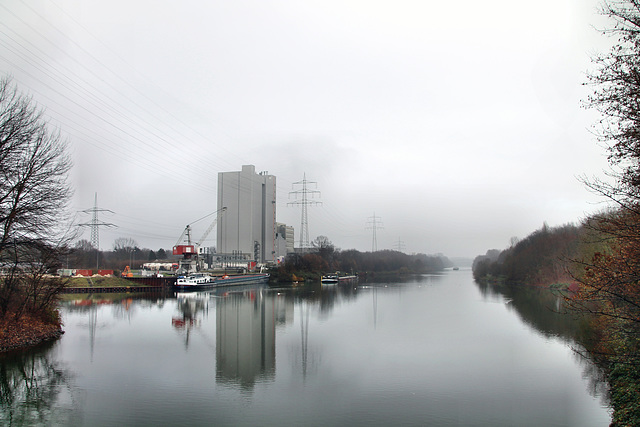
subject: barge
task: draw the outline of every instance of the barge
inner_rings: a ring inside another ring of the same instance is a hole
[[[203,289],[215,287],[253,284],[264,283],[268,281],[270,275],[266,273],[235,275],[231,276],[227,275],[219,276],[214,276],[203,273],[198,273],[178,278],[175,283],[174,287],[181,290],[198,289]]]

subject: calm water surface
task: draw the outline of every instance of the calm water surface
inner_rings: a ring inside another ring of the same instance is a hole
[[[65,301],[63,308],[66,333],[61,340],[38,350],[0,358],[1,406],[0,420],[5,424],[98,425],[409,425],[460,426],[608,426],[610,418],[590,363],[575,355],[569,337],[541,319],[552,312],[544,307],[519,308],[513,299],[478,287],[467,270],[425,276],[409,282],[326,287],[229,289],[206,293],[178,294],[172,298],[103,295]]]

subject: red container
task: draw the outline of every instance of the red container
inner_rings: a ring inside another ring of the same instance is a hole
[[[173,247],[173,255],[175,255],[194,254],[195,250],[194,245],[178,245]]]
[[[76,271],[76,275],[81,276],[92,276],[92,270],[88,269],[77,269]]]
[[[114,275],[114,270],[111,270],[102,269],[98,270],[98,275],[105,276],[110,275]]]

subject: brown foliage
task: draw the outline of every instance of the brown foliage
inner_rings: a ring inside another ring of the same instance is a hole
[[[35,316],[28,314],[20,317],[17,321],[14,316],[7,316],[0,320],[0,352],[12,350],[34,345],[53,339],[58,338],[62,332],[60,323],[58,319],[44,319],[39,316]]]
[[[580,262],[583,273],[575,278],[580,284],[579,293],[567,301],[576,310],[593,315],[601,333],[600,340],[597,345],[596,353],[606,354],[613,358],[630,362],[640,362],[637,345],[640,340],[640,216],[632,210],[622,210],[591,219],[588,224],[591,229],[597,231],[605,243],[602,251],[595,252],[590,260]]]

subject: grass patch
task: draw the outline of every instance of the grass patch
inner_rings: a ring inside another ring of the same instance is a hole
[[[133,282],[124,278],[119,277],[99,276],[93,277],[72,277],[69,282],[68,287],[135,287],[140,287],[149,286],[138,282]]]

